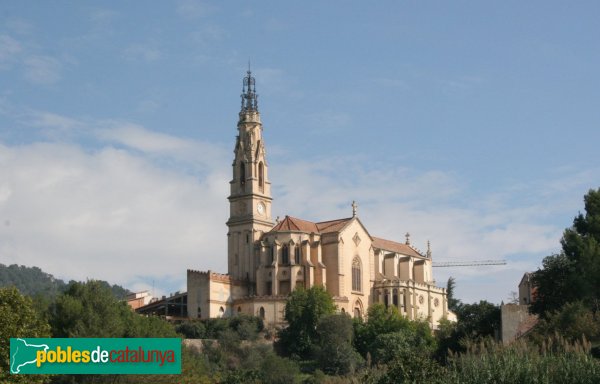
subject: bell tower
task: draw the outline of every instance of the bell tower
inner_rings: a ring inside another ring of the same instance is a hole
[[[256,271],[258,261],[254,254],[254,242],[261,238],[262,233],[269,231],[274,225],[271,214],[271,185],[268,175],[268,166],[266,160],[264,143],[262,137],[263,128],[258,110],[257,101],[258,96],[255,89],[255,79],[249,69],[243,81],[243,87],[241,97],[241,109],[237,126],[238,132],[234,151],[233,176],[230,182],[230,216],[227,222],[228,229],[228,273],[235,279],[244,281],[250,284],[255,282]]]

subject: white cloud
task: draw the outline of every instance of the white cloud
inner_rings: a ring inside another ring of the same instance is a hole
[[[405,232],[410,232],[413,245],[422,250],[426,249],[427,240],[431,240],[434,261],[471,261],[493,259],[508,259],[507,266],[435,268],[434,275],[440,285],[444,285],[449,275],[457,278],[457,292],[459,297],[468,302],[483,298],[496,302],[503,300],[516,286],[523,273],[537,269],[543,257],[558,251],[560,247],[559,241],[564,226],[549,223],[548,216],[567,213],[565,220],[567,227],[572,212],[576,212],[582,191],[579,184],[572,183],[570,189],[553,191],[547,186],[581,178],[570,174],[564,179],[545,182],[533,179],[528,187],[514,190],[510,187],[491,196],[470,196],[466,183],[455,174],[436,171],[417,171],[394,167],[388,163],[378,163],[370,159],[347,158],[322,158],[312,162],[306,161],[283,164],[271,163],[270,177],[275,189],[273,207],[275,214],[282,217],[286,214],[315,221],[347,217],[351,215],[351,201],[356,200],[359,205],[358,215],[372,235],[403,242]],[[539,198],[529,200],[524,197],[525,192]],[[564,201],[572,202],[567,208]]]
[[[49,56],[37,55],[27,57],[24,61],[25,69],[25,78],[30,82],[34,84],[39,84],[46,85],[55,83],[60,80],[62,74],[60,74],[62,67],[61,63],[55,58]]]
[[[19,147],[0,146],[0,166],[2,170],[0,216],[2,222],[11,222],[10,226],[0,227],[0,252],[3,256],[3,262],[36,265],[60,277],[80,279],[99,278],[126,285],[147,284],[154,279],[159,287],[171,286],[167,281],[185,280],[185,269],[191,267],[224,270],[225,262],[222,256],[226,238],[224,225],[213,225],[226,216],[227,178],[220,169],[211,170],[202,181],[183,173],[162,168],[145,157],[109,147],[90,153],[75,145],[47,143],[38,143]]]
[[[6,69],[10,67],[16,60],[16,56],[22,51],[22,45],[16,40],[10,36],[3,33],[0,37],[0,69]]]
[[[29,122],[32,126],[56,129],[62,131],[67,131],[72,129],[84,125],[81,121],[71,118],[53,113],[45,112],[33,112],[30,116],[31,120]]]
[[[94,123],[96,136],[102,140],[112,143],[122,145],[130,149],[142,152],[149,156],[160,156],[178,162],[178,166],[184,169],[194,168],[197,170],[218,168],[228,163],[226,159],[226,149],[218,144],[183,139],[159,132],[150,131],[140,125],[124,121],[113,121],[109,120]]]
[[[134,149],[140,150],[146,152],[158,152],[185,151],[191,148],[192,144],[182,139],[160,133],[150,131],[139,125],[126,122],[116,122],[110,125],[115,125],[115,127],[98,131],[98,135],[104,139],[120,143]]]
[[[154,132],[130,122],[111,120],[89,122],[49,113],[37,113],[37,125],[65,129],[82,127],[91,134],[85,140],[100,139],[94,151],[85,150],[78,144],[34,143],[17,147],[0,146],[0,224],[0,251],[4,262],[36,265],[60,277],[71,279],[99,278],[135,288],[149,288],[154,280],[158,293],[184,288],[186,269],[209,269],[226,272],[226,229],[228,185],[231,159],[230,148]],[[397,241],[404,241],[404,233],[410,232],[413,245],[424,250],[431,239],[434,261],[508,259],[507,266],[434,270],[439,285],[443,285],[449,275],[457,277],[457,295],[467,302],[483,298],[498,302],[515,289],[523,272],[534,270],[544,256],[558,250],[560,236],[564,227],[550,224],[547,217],[567,212],[566,223],[578,209],[583,191],[580,186],[599,170],[583,171],[583,176],[558,173],[556,179],[545,183],[532,179],[531,185],[505,189],[492,196],[470,196],[465,182],[459,175],[437,171],[417,171],[377,161],[367,157],[323,158],[289,162],[271,158],[269,175],[274,186],[274,215],[286,214],[317,221],[350,216],[352,199],[359,203],[359,216],[371,234]],[[564,190],[559,175],[573,184]],[[519,198],[525,192],[544,200]]]

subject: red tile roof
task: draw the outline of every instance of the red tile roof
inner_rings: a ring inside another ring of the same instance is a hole
[[[283,220],[279,222],[276,226],[272,228],[271,232],[284,231],[295,231],[309,233],[322,233],[320,234],[338,232],[352,219],[349,218],[327,221],[316,223],[296,218],[287,215]]]
[[[309,233],[319,233],[319,230],[316,224],[312,222],[288,216],[286,216],[283,220],[278,223],[270,232],[285,231],[295,231]]]
[[[329,233],[338,232],[344,228],[345,226],[352,218],[344,218],[346,219],[342,219],[320,222],[316,223],[317,228],[318,228],[321,233]]]
[[[289,216],[285,216],[285,218],[272,228],[270,232],[298,232],[323,234],[340,232],[353,218],[346,218],[315,223]],[[375,237],[372,237],[373,241],[373,247],[410,256],[425,257],[409,245]]]
[[[373,237],[373,244],[372,242],[373,247],[410,256],[424,257],[424,256],[408,245],[380,238]]]

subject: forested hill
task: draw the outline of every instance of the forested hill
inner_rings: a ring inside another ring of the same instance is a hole
[[[43,296],[49,298],[55,297],[66,289],[68,285],[63,280],[55,278],[53,275],[46,273],[37,267],[32,267],[20,266],[15,264],[7,266],[0,263],[0,287],[15,286],[22,294],[30,296]],[[130,291],[118,285],[111,285],[107,282],[101,281],[99,282],[110,288],[116,298],[123,299]]]

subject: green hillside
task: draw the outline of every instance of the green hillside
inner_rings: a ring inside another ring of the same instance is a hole
[[[30,296],[40,296],[48,298],[53,298],[66,289],[69,284],[62,280],[54,277],[53,275],[46,273],[39,268],[13,264],[8,266],[0,263],[0,287],[6,287],[15,286],[22,294]],[[114,296],[118,299],[123,299],[130,291],[118,285],[111,285],[105,281],[100,281],[101,284],[110,288]]]

